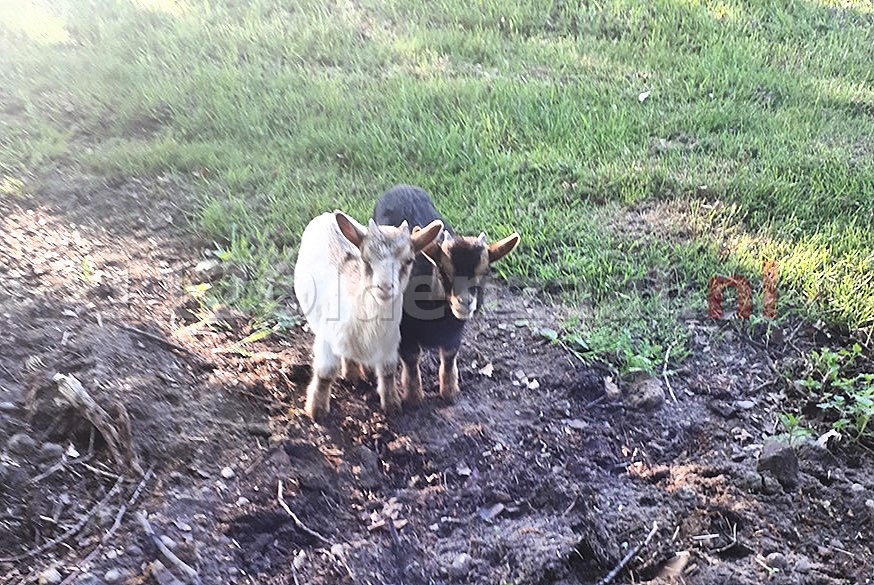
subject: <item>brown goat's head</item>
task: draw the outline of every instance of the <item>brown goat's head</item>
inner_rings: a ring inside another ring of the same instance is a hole
[[[520,241],[519,233],[515,233],[497,242],[489,244],[484,232],[477,237],[454,236],[444,230],[442,238],[438,238],[434,243],[422,250],[422,254],[436,267],[448,302],[455,317],[461,320],[470,319],[480,308],[482,303],[484,279],[489,274],[491,265],[503,258],[517,247]]]

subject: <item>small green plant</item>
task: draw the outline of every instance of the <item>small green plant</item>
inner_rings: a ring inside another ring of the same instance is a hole
[[[81,267],[81,277],[83,282],[87,283],[91,283],[93,278],[95,274],[95,270],[93,262],[91,258],[86,256],[82,259],[80,269]]]
[[[0,196],[18,197],[23,198],[26,194],[24,182],[11,176],[2,175],[4,176],[0,176]]]
[[[834,412],[838,418],[832,424],[833,428],[840,432],[850,432],[854,440],[858,441],[864,437],[874,437],[869,425],[874,415],[874,374],[861,374],[852,379],[840,378],[833,384],[837,392],[825,392],[822,399],[817,406],[823,410]]]
[[[826,348],[811,353],[807,377],[799,381],[801,387],[818,396],[818,407],[833,419],[832,426],[837,431],[848,434],[857,442],[865,438],[874,438],[870,423],[874,417],[874,374],[867,372],[857,372],[863,348],[855,343],[851,348],[843,348],[836,351]]]
[[[783,428],[785,432],[783,433],[787,438],[790,445],[795,445],[801,443],[812,435],[812,431],[803,425],[802,416],[789,413],[781,413],[778,417],[778,422]]]

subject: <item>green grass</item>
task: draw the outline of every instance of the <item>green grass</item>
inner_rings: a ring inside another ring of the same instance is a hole
[[[812,400],[817,401],[817,405],[833,429],[855,441],[871,442],[874,437],[874,429],[871,424],[874,419],[874,374],[871,370],[871,363],[864,358],[860,344],[856,344],[836,351],[824,347],[807,355],[805,370],[801,378],[795,381],[795,387],[808,394]],[[799,418],[786,415],[791,422],[800,423]]]
[[[192,212],[193,227],[218,241],[249,274],[233,286],[235,303],[263,314],[288,277],[275,267],[289,264],[303,226],[315,214],[338,206],[363,220],[381,191],[397,182],[417,183],[432,192],[442,212],[461,231],[500,237],[515,229],[523,233],[523,246],[500,266],[499,275],[561,291],[565,302],[583,302],[590,316],[569,329],[594,351],[626,366],[639,357],[657,364],[669,346],[680,356],[686,330],[676,316],[686,308],[704,312],[704,292],[709,276],[739,272],[757,282],[763,258],[778,260],[782,315],[790,307],[856,331],[874,327],[874,75],[869,48],[874,40],[874,8],[868,0],[774,2],[663,0],[647,2],[388,0],[278,2],[69,1],[37,4],[0,0],[0,180],[36,184],[54,166],[74,166],[103,175],[175,174],[197,184],[203,200]]]

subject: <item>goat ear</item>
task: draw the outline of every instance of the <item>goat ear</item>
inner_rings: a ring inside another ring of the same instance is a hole
[[[433,243],[443,229],[443,223],[438,220],[434,220],[424,228],[416,231],[411,235],[414,251],[416,254],[429,246]]]
[[[405,219],[400,225],[399,228],[403,231],[410,233],[410,231],[408,223]]]
[[[354,220],[341,211],[335,211],[335,218],[341,233],[348,241],[360,249],[366,234],[365,230]]]
[[[484,246],[487,244],[487,238],[485,233],[481,232],[478,237],[478,243]]]
[[[513,234],[503,239],[488,246],[489,264],[493,263],[503,258],[517,247],[521,240],[519,233],[513,233]]]
[[[433,242],[421,250],[421,254],[430,262],[434,265],[438,267],[439,258],[442,252],[440,247],[438,244],[440,239],[439,235]],[[412,228],[412,235],[422,231],[421,227],[417,225]]]

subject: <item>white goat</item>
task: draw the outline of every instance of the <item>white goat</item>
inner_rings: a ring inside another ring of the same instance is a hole
[[[313,348],[313,376],[307,390],[306,413],[315,420],[330,411],[330,389],[342,359],[343,377],[352,378],[365,366],[374,369],[378,378],[377,388],[383,410],[394,413],[400,410],[401,402],[395,384],[404,290],[408,283],[415,255],[433,242],[443,229],[442,221],[434,221],[412,235],[406,221],[398,227],[378,226],[372,219],[366,228],[339,210],[315,217],[304,230],[295,267],[294,290],[300,306],[315,337]]]

